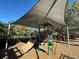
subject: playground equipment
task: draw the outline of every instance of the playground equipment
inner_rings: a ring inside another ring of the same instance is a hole
[[[44,33],[46,38],[45,37],[45,41],[47,38],[47,48],[48,46],[47,50],[48,56],[50,53],[51,52],[55,51],[53,50],[54,48],[54,29],[52,28],[53,26],[47,22],[42,22],[44,23],[39,24],[39,26],[44,28],[44,32],[42,33]],[[39,34],[40,32],[40,27],[39,29]],[[41,39],[41,38],[40,37],[40,39]]]
[[[36,32],[35,36],[35,40],[33,41],[31,37],[31,41],[30,39],[27,43],[20,42],[13,46],[13,47],[17,47],[17,49],[18,49],[23,53],[27,52],[33,47],[36,49],[38,49],[39,45],[40,39],[39,33]],[[8,41],[10,38],[10,34],[11,24],[8,25],[8,30],[7,35],[8,33],[7,37],[9,38],[7,38],[5,48],[8,49]],[[14,37],[14,39],[15,39],[15,38]]]
[[[52,38],[50,38],[50,34],[48,34],[48,43],[47,41],[48,45],[48,54],[49,54],[51,50],[53,53],[54,49],[53,51],[54,47],[54,36],[52,31]],[[51,40],[53,41],[50,41]],[[51,44],[51,45],[50,46],[50,44]]]
[[[41,27],[39,27],[39,26],[40,22],[40,21],[45,22],[43,20],[47,21],[49,23],[53,25],[51,26],[54,26],[56,28],[60,27],[65,26],[64,15],[66,6],[67,0],[49,0],[51,1],[47,0],[40,0],[32,9],[29,13],[28,11],[28,14],[26,14],[15,22],[13,23],[15,24],[24,25],[25,26],[29,26],[34,28],[38,28],[38,27],[41,28]],[[49,39],[49,34],[48,37]],[[40,31],[39,30],[39,32],[40,32]],[[49,44],[48,43],[48,45],[49,45]]]
[[[27,43],[20,42],[13,46],[12,48],[16,49],[17,50],[18,50],[23,54],[29,51],[34,45],[35,41],[33,42],[28,41]]]
[[[40,28],[39,24],[46,21],[47,22],[49,23],[56,28],[61,27],[65,25],[64,18],[64,16],[66,5],[67,0],[49,0],[51,1],[47,0],[41,0],[37,3],[38,4],[34,6],[30,12],[27,12],[29,13],[25,15],[18,20],[19,21],[14,22],[14,24],[18,24],[26,26],[29,26],[34,28],[38,28],[39,26],[39,33],[40,35],[40,30],[41,26]],[[51,35],[47,34],[48,40],[48,53],[49,55],[49,51],[52,50],[54,46],[54,45],[53,41],[54,43],[53,38],[54,40],[53,36],[54,36],[52,31],[52,49],[51,50],[49,44],[50,42],[50,36]],[[45,21],[43,21],[44,19]],[[40,22],[40,21],[41,21],[42,22]]]
[[[14,22],[14,24],[20,24],[20,25],[29,26],[31,27],[37,28],[39,25],[38,25],[40,20],[46,20],[48,23],[52,24],[55,27],[57,28],[57,27],[61,27],[65,25],[65,22],[64,22],[64,13],[65,13],[66,2],[67,2],[67,0],[41,0],[37,3],[37,5],[35,5],[30,12],[28,12],[29,13],[20,18],[19,20],[17,20],[16,22]],[[49,50],[50,50],[49,41],[50,41],[50,35],[48,35],[48,54],[49,54]],[[53,32],[52,32],[52,49],[53,49],[53,45],[55,44],[53,43],[54,41],[53,41]],[[6,40],[6,48],[9,48],[7,47],[8,46],[8,39]],[[10,32],[10,31],[7,31]],[[44,22],[44,21],[43,21]],[[10,26],[9,27],[10,27]],[[8,29],[9,30],[9,29]]]

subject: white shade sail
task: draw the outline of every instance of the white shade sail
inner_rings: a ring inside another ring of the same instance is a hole
[[[53,26],[59,26],[59,23],[60,24],[65,25],[64,16],[66,4],[67,0],[39,0],[39,2],[26,14],[18,20],[15,22],[13,23],[15,24],[24,25],[25,26],[38,27],[39,21],[44,20],[49,20],[47,21],[53,25]],[[57,24],[58,24],[58,25],[57,25]]]

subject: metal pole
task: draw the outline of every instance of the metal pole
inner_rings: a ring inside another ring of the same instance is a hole
[[[52,30],[52,50],[54,53],[54,32]]]
[[[38,45],[38,52],[40,49],[39,50],[40,38],[40,33],[41,35],[40,30],[40,24],[38,24],[38,32],[39,30],[38,35],[38,39],[37,37],[38,43],[37,41]]]
[[[48,43],[48,56],[49,54],[51,49],[50,46],[50,35],[49,30],[49,26],[47,27],[47,31]]]
[[[67,37],[68,43],[68,47],[70,47],[70,43],[69,36],[69,27],[67,27]]]
[[[39,36],[40,38],[40,24],[38,24],[38,26]]]
[[[8,26],[7,37],[5,47],[6,51],[5,54],[6,56],[2,59],[8,59],[8,41],[10,34],[10,23]]]
[[[48,33],[48,56],[49,54],[50,50],[49,52],[50,48],[49,45],[50,35]]]
[[[9,23],[8,28],[7,37],[5,49],[6,48],[7,50],[8,46],[8,41],[10,33],[10,25]]]
[[[45,37],[46,35],[45,26],[43,26]]]

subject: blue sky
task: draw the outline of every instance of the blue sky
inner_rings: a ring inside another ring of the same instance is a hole
[[[36,4],[38,0],[0,0],[0,21],[5,23],[9,23],[7,22],[12,20],[13,21],[15,21],[21,17],[25,14]]]
[[[71,5],[75,0],[68,0]]]
[[[17,20],[25,14],[36,4],[38,0],[0,0],[0,20],[1,22],[8,23],[8,21],[12,21],[10,20],[15,21]],[[74,0],[69,0],[69,4],[70,2],[72,4]]]

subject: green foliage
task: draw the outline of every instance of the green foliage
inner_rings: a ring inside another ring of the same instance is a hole
[[[35,31],[36,30],[28,27],[17,25],[15,25],[12,31],[14,34],[15,35],[22,35],[20,36],[26,35],[24,36],[34,34]]]
[[[79,13],[79,7],[78,0],[74,0],[74,2],[70,7],[66,9],[65,18],[66,24],[71,27],[75,26],[75,27],[79,25],[78,22],[79,22],[78,19],[79,21],[79,16],[78,11]],[[69,3],[68,4],[69,6]]]
[[[73,4],[72,5],[73,9],[75,9],[78,13],[79,11],[79,7],[78,0],[75,0]]]
[[[4,23],[0,22],[0,26],[3,27],[5,26]]]
[[[0,36],[8,36],[6,35],[7,33],[7,28],[6,24],[5,24],[1,22],[0,23]]]

